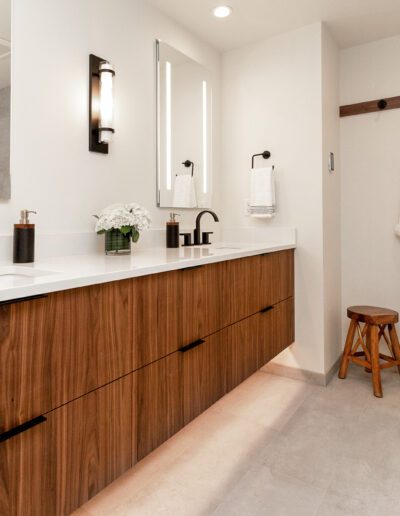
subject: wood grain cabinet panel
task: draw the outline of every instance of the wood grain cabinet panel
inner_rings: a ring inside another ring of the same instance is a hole
[[[258,322],[259,326],[258,331],[259,366],[260,368],[275,357],[287,347],[294,342],[294,299],[290,298],[274,305],[273,309],[266,311],[268,312],[258,314]]]
[[[131,281],[132,297],[131,318],[133,322],[133,339],[132,343],[137,359],[137,366],[141,367],[161,358],[177,350],[182,344],[182,310],[181,306],[182,300],[182,271],[174,271],[137,278]]]
[[[276,356],[287,347],[295,341],[294,306],[294,298],[290,298],[276,305],[274,315],[273,340],[273,345],[272,356],[270,359]]]
[[[259,321],[261,314],[257,314],[247,318],[240,322],[231,326],[225,330],[223,330],[226,335],[222,336],[223,340],[229,343],[226,355],[226,361],[227,365],[225,374],[226,374],[227,391],[230,391],[255,372],[261,367],[259,347]]]
[[[220,297],[220,302],[222,309],[222,324],[220,329],[229,325],[237,322],[257,312],[260,308],[259,294],[261,278],[260,257],[258,256],[251,257],[226,261],[221,263],[222,279],[222,283]]]
[[[137,456],[139,461],[183,427],[182,396],[182,372],[180,352],[176,352],[139,370],[138,373],[137,412]]]
[[[275,304],[294,295],[294,250],[285,250],[259,256],[260,276],[259,301],[259,310]]]
[[[227,337],[228,331],[220,331],[205,339],[201,340],[194,346],[181,353],[183,364],[183,402],[184,424],[187,424],[210,406],[227,392],[226,374],[227,362],[227,356],[230,343]]]
[[[186,345],[192,342],[209,335],[221,329],[224,325],[223,307],[222,299],[224,290],[223,279],[223,274],[224,264],[222,262],[205,266],[183,269],[180,271],[182,284],[182,297],[179,305],[181,309],[180,315],[182,324],[182,345]]]
[[[135,418],[133,398],[135,391],[136,377],[134,373],[93,392],[47,414],[45,421],[5,441],[0,443],[0,514],[10,516],[61,516],[69,514],[128,469],[136,462],[135,451],[133,444],[135,432]]]
[[[0,432],[4,431],[64,404],[132,371],[137,360],[132,342],[132,323],[129,317],[130,295],[129,282],[121,281],[49,294],[44,298],[0,306],[0,408]]]

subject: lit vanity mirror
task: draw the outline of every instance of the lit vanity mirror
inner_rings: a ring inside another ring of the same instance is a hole
[[[0,0],[0,200],[10,199],[10,109],[11,87],[11,0]]]
[[[212,162],[212,88],[210,72],[194,60],[167,44],[157,41],[156,46],[157,70],[157,204],[161,207],[186,208],[211,208]]]

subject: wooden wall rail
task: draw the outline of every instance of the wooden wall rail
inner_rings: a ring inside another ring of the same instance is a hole
[[[383,111],[400,108],[400,95],[395,97],[387,98],[375,100],[342,106],[340,108],[340,117],[343,117],[356,115],[370,113],[378,111]]]

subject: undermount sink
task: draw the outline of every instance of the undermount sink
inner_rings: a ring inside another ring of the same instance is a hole
[[[216,249],[227,250],[240,250],[243,248],[238,246],[221,245],[219,246],[215,246]]]
[[[35,277],[36,278],[52,275],[57,273],[53,271],[48,271],[36,269],[30,267],[22,266],[6,266],[4,267],[0,267],[0,285],[14,284],[21,281],[25,282],[29,280],[33,281]]]

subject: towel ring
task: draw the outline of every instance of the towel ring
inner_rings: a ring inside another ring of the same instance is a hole
[[[181,163],[187,168],[191,166],[192,168],[191,175],[193,178],[194,174],[194,162],[190,161],[191,160],[187,160]]]
[[[265,159],[269,159],[271,157],[271,153],[269,151],[265,151],[263,152],[258,154],[254,154],[252,157],[252,170],[254,167],[254,158],[260,156],[261,156]]]

